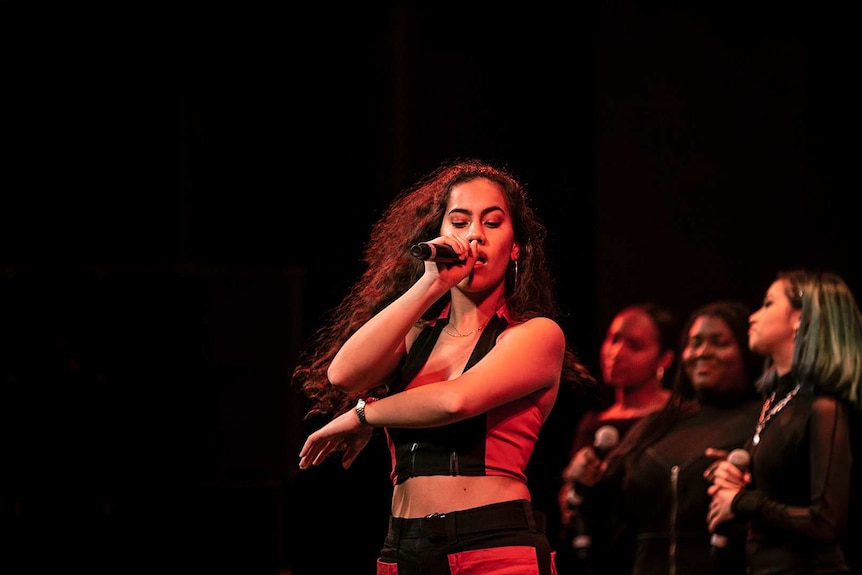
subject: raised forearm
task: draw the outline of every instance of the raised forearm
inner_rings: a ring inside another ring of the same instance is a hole
[[[345,343],[338,352],[329,366],[327,373],[330,383],[348,393],[356,393],[375,387],[385,380],[397,366],[405,349],[405,338],[425,311],[446,292],[445,286],[439,286],[433,277],[423,276],[401,296],[360,327]]]

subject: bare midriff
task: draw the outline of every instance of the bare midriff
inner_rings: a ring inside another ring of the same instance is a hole
[[[530,500],[529,490],[523,482],[511,477],[497,476],[420,476],[411,478],[401,484],[394,487],[392,502],[392,513],[393,517],[410,518],[424,517],[436,513],[446,513],[500,502],[523,499]]]

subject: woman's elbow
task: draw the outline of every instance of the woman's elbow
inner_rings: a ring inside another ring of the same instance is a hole
[[[344,374],[337,369],[334,369],[331,365],[327,370],[327,377],[330,385],[343,392],[350,393],[352,389],[349,378],[346,378]]]
[[[331,385],[340,391],[349,394],[356,394],[384,384],[387,380],[386,376],[370,373],[360,373],[353,370],[347,370],[335,368],[331,365],[327,371],[328,380]]]
[[[475,408],[472,408],[466,397],[462,394],[454,391],[441,391],[437,396],[435,404],[440,413],[449,421],[465,419],[478,414]]]

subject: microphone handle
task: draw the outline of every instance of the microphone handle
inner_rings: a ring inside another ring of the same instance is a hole
[[[593,446],[593,450],[596,455],[599,459],[603,461],[608,455],[612,449],[612,447]]]
[[[428,242],[422,242],[411,247],[410,254],[414,257],[421,260],[445,263],[460,261],[460,259],[454,250],[447,245],[441,244],[436,244]]]

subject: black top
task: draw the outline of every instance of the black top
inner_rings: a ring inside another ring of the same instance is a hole
[[[594,565],[594,559],[588,550],[579,551],[572,546],[576,537],[585,535],[590,536],[592,530],[588,519],[582,516],[574,518],[569,525],[560,525],[559,532],[555,538],[557,551],[556,562],[561,574],[570,575],[587,575],[593,573],[604,573],[604,565]],[[570,450],[567,462],[571,460],[578,451],[585,446],[594,446],[597,429],[607,425],[616,428],[621,442],[629,430],[644,417],[640,415],[636,417],[600,419],[603,410],[590,410],[585,412],[578,424]],[[577,493],[582,494],[589,492],[590,488],[578,483],[574,486]]]
[[[486,426],[487,414],[483,414],[451,424],[426,428],[388,428],[387,432],[394,450],[394,473],[398,485],[411,477],[433,475],[465,475],[480,476],[486,474]],[[432,327],[426,327],[415,341],[400,370],[398,380],[389,391],[389,395],[402,391],[416,375],[427,360],[443,328],[447,324],[447,320],[440,320]],[[505,318],[496,314],[485,327],[465,367],[466,372],[494,347],[497,337],[509,325]]]
[[[708,484],[702,474],[714,460],[703,455],[707,447],[729,450],[742,447],[751,435],[760,412],[760,399],[753,396],[734,406],[690,403],[680,411],[679,418],[670,430],[638,456],[621,459],[616,466],[611,459],[607,474],[584,496],[583,511],[593,527],[595,559],[606,567],[602,573],[694,575],[744,573],[744,524],[737,525],[735,534],[730,531],[731,545],[719,565],[712,549],[706,519],[709,505]],[[625,442],[636,441],[662,412],[656,412],[647,416],[629,431]]]
[[[761,432],[759,445],[747,445],[752,454],[752,483],[734,498],[732,510],[738,517],[750,520],[748,551],[751,574],[803,574],[850,573],[841,549],[840,540],[847,523],[850,498],[851,456],[849,413],[846,405],[833,397],[816,395],[810,386],[801,388],[797,395],[772,417]],[[786,396],[797,383],[788,375],[779,379],[775,402]]]

